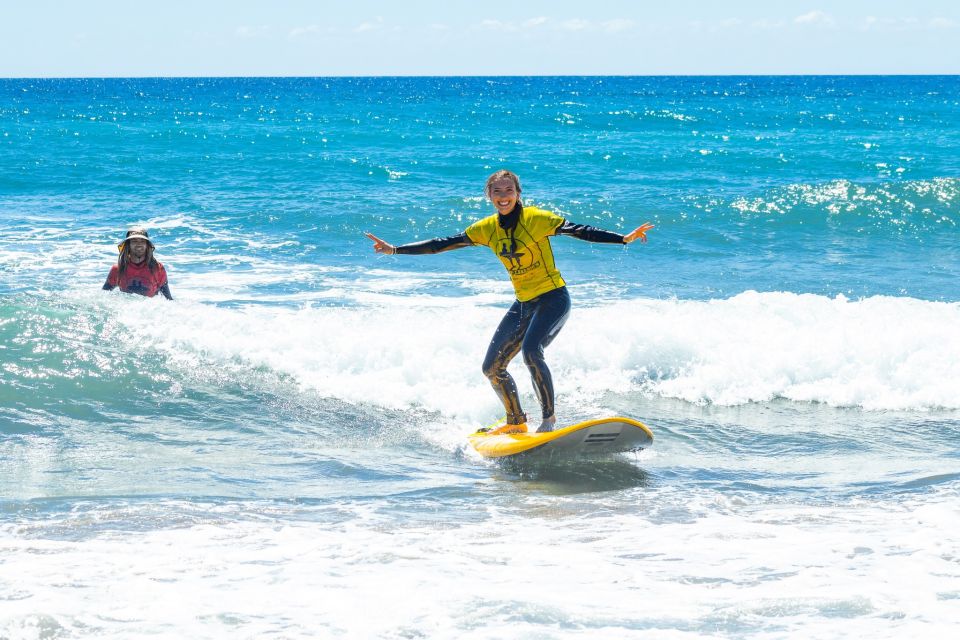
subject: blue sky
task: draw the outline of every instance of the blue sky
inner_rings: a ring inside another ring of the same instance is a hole
[[[0,77],[459,75],[625,74],[630,75],[701,74],[845,74],[960,73],[960,2],[943,0],[755,1],[697,2],[690,0],[627,1],[409,0],[404,2],[275,0],[268,2],[205,0],[88,0],[84,2],[35,0],[5,3],[0,29]]]

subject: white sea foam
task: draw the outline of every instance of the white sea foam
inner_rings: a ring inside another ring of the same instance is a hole
[[[593,306],[575,305],[569,321],[547,354],[562,402],[576,402],[610,392],[638,391],[691,402],[731,405],[780,399],[877,410],[960,408],[960,304],[878,296],[861,300],[797,294],[747,292],[731,298],[705,301],[634,299]],[[476,421],[495,416],[500,410],[479,369],[488,343],[507,303],[494,294],[473,298],[394,295],[367,291],[353,294],[354,306],[330,306],[225,308],[187,301],[169,304],[113,298],[107,304],[133,343],[151,345],[187,374],[192,367],[226,366],[266,368],[293,379],[302,389],[347,401],[401,409],[416,407]],[[531,410],[535,407],[527,373],[518,357],[511,368]]]
[[[57,530],[89,530],[82,514],[0,529],[6,571],[0,579],[0,636],[23,638],[71,636],[122,637],[335,637],[526,638],[530,637],[627,638],[767,637],[870,638],[947,637],[960,621],[956,606],[958,570],[949,550],[957,548],[960,520],[948,494],[892,505],[857,501],[837,506],[793,505],[661,495],[655,502],[640,489],[612,498],[539,495],[528,504],[476,505],[470,518],[434,521],[428,516],[398,521],[399,514],[364,503],[329,505],[320,524],[288,517],[283,508],[268,508],[250,518],[214,504],[188,517],[189,526],[152,526],[145,530],[111,527],[111,521],[152,521],[135,508],[101,509],[89,516],[105,519],[96,532],[79,538],[57,535]],[[179,505],[165,504],[164,512],[175,513]]]

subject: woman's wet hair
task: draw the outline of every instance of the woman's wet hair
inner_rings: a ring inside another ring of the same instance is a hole
[[[490,191],[493,183],[502,179],[507,178],[513,181],[515,187],[518,194],[519,195],[522,191],[519,178],[516,174],[506,169],[495,171],[487,180],[485,188],[485,192],[488,197],[491,195]]]

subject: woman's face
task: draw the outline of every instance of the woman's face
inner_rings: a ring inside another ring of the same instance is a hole
[[[520,194],[517,190],[513,180],[507,177],[493,181],[490,185],[488,191],[488,196],[499,213],[505,215],[510,213],[516,205]]]

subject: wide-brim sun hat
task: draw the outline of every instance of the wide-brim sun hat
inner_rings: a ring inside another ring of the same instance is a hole
[[[141,239],[146,240],[151,249],[155,249],[155,246],[150,238],[147,230],[142,228],[132,228],[127,231],[124,240],[117,245],[119,251],[122,251],[125,243],[132,239]]]

